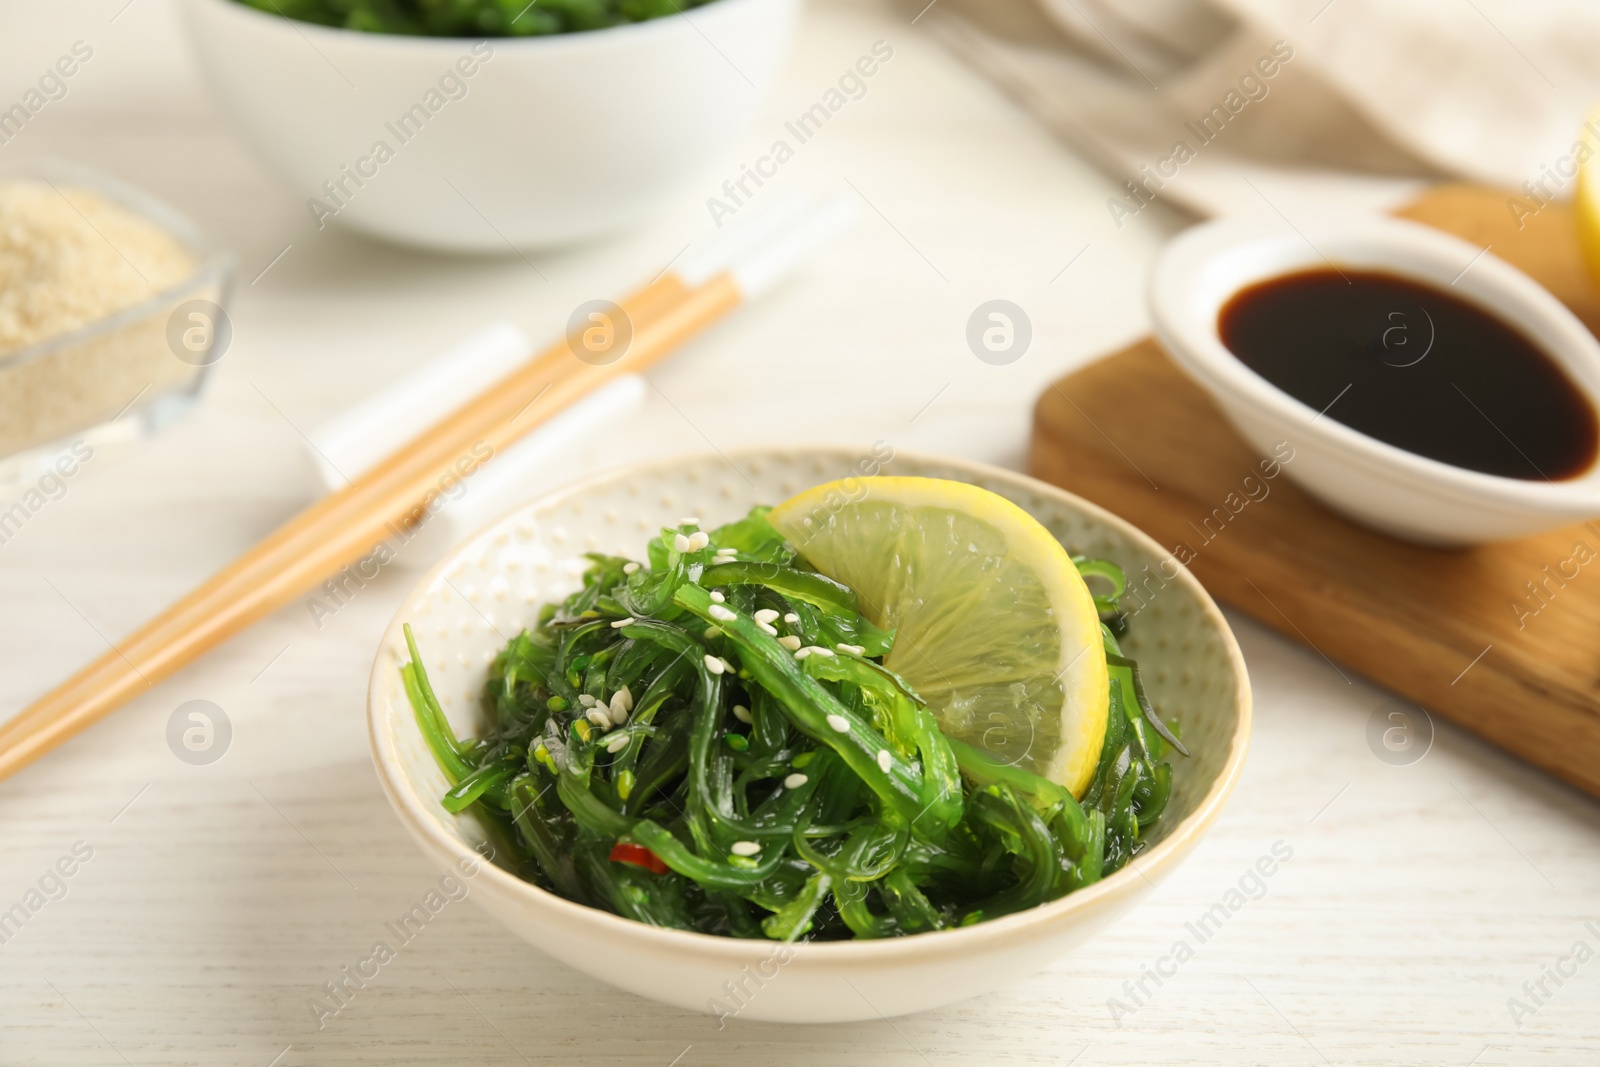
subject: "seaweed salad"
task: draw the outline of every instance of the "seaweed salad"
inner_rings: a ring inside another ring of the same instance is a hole
[[[401,673],[417,723],[451,787],[441,800],[447,811],[475,810],[523,877],[567,899],[660,927],[778,941],[895,937],[968,925],[1051,901],[1113,873],[1139,852],[1172,793],[1171,750],[1184,753],[1176,722],[1162,722],[1145,694],[1136,663],[1121,654],[1123,574],[1112,562],[1067,557],[1052,538],[1085,600],[1103,708],[1089,709],[1082,789],[1041,774],[1044,763],[984,747],[994,728],[961,723],[961,698],[924,699],[917,686],[893,668],[898,640],[890,613],[808,562],[819,556],[785,535],[803,528],[758,507],[741,520],[707,531],[692,517],[652,538],[644,561],[593,553],[580,591],[541,610],[536,625],[512,638],[493,662],[483,697],[486,726],[476,739],[456,737],[429,683],[415,636],[404,628],[410,656]]]

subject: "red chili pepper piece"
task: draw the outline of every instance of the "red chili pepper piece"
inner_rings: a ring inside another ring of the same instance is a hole
[[[656,874],[666,874],[670,868],[651,850],[638,844],[620,842],[614,845],[609,855],[610,861],[625,863],[644,868]]]

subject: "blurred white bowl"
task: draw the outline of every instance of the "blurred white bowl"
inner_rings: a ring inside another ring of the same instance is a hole
[[[390,240],[452,251],[491,252],[565,244],[619,229],[644,217],[732,146],[745,132],[786,51],[799,0],[718,0],[682,14],[609,29],[544,37],[478,40],[374,34],[322,27],[263,13],[230,0],[184,0],[182,6],[193,50],[234,126],[265,163],[301,197],[320,225],[343,224]]]
[[[453,549],[406,598],[379,646],[369,686],[368,725],[377,776],[402,823],[438,868],[472,874],[471,897],[518,935],[551,956],[618,987],[693,1011],[734,1011],[740,1019],[813,1023],[873,1019],[950,1004],[1025,979],[1098,932],[1145,896],[1192,851],[1219,814],[1239,775],[1248,745],[1251,713],[1250,684],[1234,637],[1216,605],[1186,569],[1172,570],[1168,551],[1121,519],[1064,491],[1023,476],[959,460],[897,454],[890,473],[959,479],[1001,494],[1031,513],[1071,550],[1115,561],[1158,592],[1139,612],[1123,647],[1139,661],[1158,712],[1179,715],[1191,758],[1173,758],[1173,797],[1135,864],[1052,903],[959,929],[882,940],[786,945],[653,927],[563,899],[499,867],[476,863],[485,828],[472,814],[450,815],[438,801],[449,785],[425,744],[400,682],[399,668],[408,658],[401,625],[412,624],[432,685],[454,727],[465,736],[481,732],[480,701],[490,661],[509,636],[532,624],[542,604],[559,601],[579,587],[589,551],[641,554],[649,537],[684,514],[696,514],[708,529],[822,482],[860,474],[863,450],[794,447],[643,463],[585,481],[524,505]]]

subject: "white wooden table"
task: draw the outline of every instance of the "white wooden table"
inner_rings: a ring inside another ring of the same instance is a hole
[[[44,883],[54,894],[0,948],[0,1063],[260,1065],[463,1063],[785,1064],[1438,1063],[1594,1062],[1600,1043],[1600,962],[1571,958],[1600,951],[1600,807],[1442,723],[1430,754],[1411,766],[1386,765],[1367,746],[1368,719],[1388,695],[1242,619],[1235,620],[1256,686],[1257,722],[1250,764],[1227,813],[1187,866],[1119,927],[1046,972],[979,1001],[891,1022],[812,1028],[716,1023],[616,992],[539,955],[470,904],[453,905],[321,1031],[307,1003],[435,880],[391,815],[370,770],[362,715],[366,673],[381,629],[425,559],[404,559],[320,628],[299,606],[279,613],[0,787],[0,910]],[[677,212],[622,240],[537,260],[544,282],[524,262],[433,259],[311,229],[304,207],[245,154],[200,90],[163,1],[92,0],[0,2],[0,101],[8,102],[75,38],[92,41],[97,59],[0,157],[54,153],[111,171],[186,208],[241,258],[234,341],[208,401],[193,417],[140,447],[103,451],[0,552],[0,715],[13,712],[274,527],[310,493],[299,434],[489,320],[506,317],[549,337],[579,301],[626,290],[711,226],[702,202],[739,159],[721,161]],[[545,484],[652,454],[775,441],[875,441],[1021,466],[1033,398],[1048,379],[1143,330],[1142,287],[1153,253],[1178,220],[1151,210],[1118,232],[1103,207],[1114,186],[951,57],[912,17],[920,5],[812,0],[788,71],[751,135],[745,159],[879,38],[893,43],[894,62],[784,170],[780,182],[822,191],[853,185],[871,205],[859,227],[793,282],[660,368],[640,416],[586,441]],[[1025,358],[1002,368],[975,360],[962,336],[971,309],[998,296],[1027,309],[1035,339]],[[234,727],[227,756],[208,767],[178,761],[164,739],[169,714],[191,698],[221,705]],[[1187,930],[1279,841],[1293,857],[1203,945]],[[1196,951],[1179,967],[1167,959],[1181,938]]]

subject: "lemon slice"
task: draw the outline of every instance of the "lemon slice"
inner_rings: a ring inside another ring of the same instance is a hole
[[[905,678],[929,704],[945,733],[1083,795],[1096,768],[1108,720],[1108,678],[1098,617],[1086,585],[1065,549],[1036,519],[1004,497],[965,483],[937,479],[884,476],[819,485],[772,509],[767,518],[814,568],[856,590],[863,613],[876,624],[898,631],[885,665]]]
[[[1578,238],[1592,281],[1600,287],[1600,157],[1600,145],[1586,130],[1600,125],[1600,109],[1596,109],[1586,124],[1584,138],[1592,152],[1579,166],[1574,208]]]

